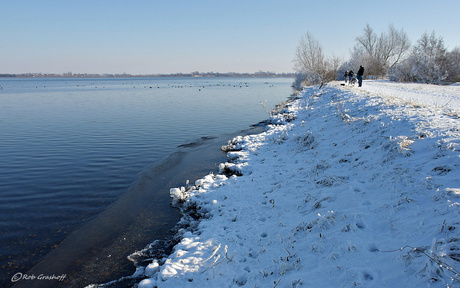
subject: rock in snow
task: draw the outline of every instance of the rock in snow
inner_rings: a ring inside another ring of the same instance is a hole
[[[362,88],[341,87],[338,82],[322,87],[306,87],[288,107],[272,118],[267,132],[233,139],[239,149],[229,152],[229,163],[220,164],[223,175],[208,175],[188,188],[173,188],[170,193],[183,208],[192,208],[202,217],[182,235],[172,254],[163,259],[157,259],[137,272],[144,275],[137,287],[425,287],[460,287],[460,86],[409,85],[384,81],[365,81]]]

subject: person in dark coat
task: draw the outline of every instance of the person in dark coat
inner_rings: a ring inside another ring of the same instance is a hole
[[[358,87],[362,87],[362,83],[364,71],[364,67],[362,66],[361,65],[357,73],[358,85]]]
[[[348,82],[348,71],[345,71],[344,76],[345,80],[345,84],[349,83]]]

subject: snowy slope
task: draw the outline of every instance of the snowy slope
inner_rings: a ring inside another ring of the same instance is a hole
[[[137,273],[145,275],[138,287],[448,287],[460,287],[460,202],[460,86],[405,85],[386,81],[365,81],[362,88],[341,87],[337,82],[324,87],[308,87],[280,114],[274,117],[268,131],[261,134],[235,138],[233,142],[234,151],[228,153],[229,162],[221,165],[222,171],[233,171],[242,176],[209,175],[197,181],[192,188],[171,188],[171,194],[181,206],[197,209],[202,216],[196,227],[184,233],[169,258],[153,260],[151,264]]]

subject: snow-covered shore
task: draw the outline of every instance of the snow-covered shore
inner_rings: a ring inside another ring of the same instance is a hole
[[[383,81],[365,81],[362,88],[341,87],[339,82],[322,87],[308,87],[283,111],[272,118],[270,127],[265,133],[235,138],[231,144],[233,151],[228,152],[229,162],[221,164],[221,170],[239,175],[209,175],[197,181],[194,186],[173,188],[171,194],[184,209],[191,208],[201,216],[193,229],[183,230],[182,239],[167,258],[153,260],[146,268],[139,268],[136,274],[145,277],[137,287],[428,287],[460,287],[460,209],[460,86],[405,85]]]

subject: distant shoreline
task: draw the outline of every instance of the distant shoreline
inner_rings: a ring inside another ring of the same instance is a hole
[[[225,73],[211,72],[199,73],[201,72],[183,73],[161,74],[125,74],[127,73],[119,74],[100,74],[78,73],[75,74],[71,72],[59,74],[51,73],[50,74],[44,73],[34,73],[12,74],[0,74],[0,78],[142,78],[153,78],[176,77],[208,78],[223,77],[243,77],[266,78],[284,77],[287,78],[295,77],[295,73],[283,73],[265,72],[259,71],[261,72],[249,73],[241,73],[231,72]]]

